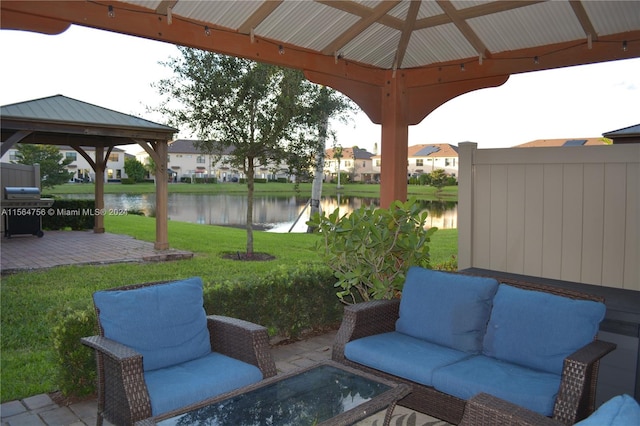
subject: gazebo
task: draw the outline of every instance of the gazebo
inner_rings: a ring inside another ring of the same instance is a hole
[[[156,166],[156,234],[155,249],[162,250],[169,248],[167,225],[168,218],[167,209],[168,186],[167,165],[168,143],[179,130],[174,128],[63,96],[63,94],[9,105],[1,106],[2,156],[17,143],[60,145],[72,146],[90,164],[95,173],[95,207],[99,210],[104,209],[104,178],[107,161],[114,147],[120,145],[138,144],[150,155]],[[105,232],[103,215],[94,215],[94,232],[101,233]],[[88,155],[86,147],[95,147],[95,160]]]
[[[50,34],[61,33],[71,25],[80,25],[148,38],[303,70],[309,80],[335,88],[353,99],[374,123],[382,124],[381,145],[381,205],[385,207],[407,196],[406,178],[408,127],[420,122],[432,111],[452,98],[474,90],[504,84],[511,74],[636,57],[640,56],[640,15],[637,2],[621,1],[419,1],[413,0],[377,1],[243,1],[129,0],[80,2],[72,1],[1,1],[1,28],[27,30]]]

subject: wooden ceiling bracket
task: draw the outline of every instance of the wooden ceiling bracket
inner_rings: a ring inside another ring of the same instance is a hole
[[[4,156],[8,150],[12,148],[15,144],[19,142],[33,133],[34,131],[22,130],[17,131],[1,144],[1,154],[0,156]]]
[[[82,156],[90,165],[94,171],[95,172],[97,172],[96,165],[96,163],[93,158],[91,158],[87,152],[80,146],[76,144],[69,145]]]
[[[157,165],[161,163],[160,158],[157,152],[156,153],[156,148],[155,143],[154,143],[150,141],[139,140],[135,140],[138,144],[139,145],[147,152],[154,162]]]

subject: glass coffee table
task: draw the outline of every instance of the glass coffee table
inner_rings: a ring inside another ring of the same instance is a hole
[[[253,385],[216,397],[171,413],[137,422],[135,426],[185,426],[189,425],[226,426],[258,426],[271,425],[275,426],[350,425],[386,409],[385,425],[389,424],[394,407],[399,400],[411,392],[409,385],[392,382],[339,364],[332,361],[325,361],[314,366],[270,378]]]

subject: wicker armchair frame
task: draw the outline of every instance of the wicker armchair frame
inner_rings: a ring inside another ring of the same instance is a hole
[[[346,306],[342,323],[333,346],[332,358],[336,361],[372,374],[411,385],[414,391],[397,404],[441,419],[453,424],[459,424],[463,417],[466,401],[438,391],[434,388],[382,372],[348,360],[344,354],[345,345],[349,342],[367,336],[394,331],[396,322],[399,317],[400,299],[393,300],[372,301]],[[563,424],[570,425],[590,415],[595,410],[595,394],[600,358],[615,349],[616,344],[595,340],[565,359],[559,392],[554,406],[553,419]],[[499,279],[500,282],[525,289],[545,292],[575,299],[603,302],[603,297],[533,283],[504,279]]]
[[[151,404],[144,378],[143,359],[142,355],[133,349],[115,341],[104,337],[104,331],[99,321],[100,315],[99,309],[94,305],[97,314],[99,335],[82,338],[81,342],[95,350],[97,367],[97,395],[98,409],[96,425],[101,426],[104,418],[115,425],[132,425],[137,421],[151,417]],[[270,349],[268,333],[265,327],[242,320],[228,317],[212,315],[207,317],[207,322],[212,350],[257,366],[262,372],[264,378],[275,376],[277,371]],[[109,290],[128,290],[166,283],[170,281],[161,281],[114,288]]]

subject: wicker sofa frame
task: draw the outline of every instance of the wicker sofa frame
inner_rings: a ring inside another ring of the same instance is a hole
[[[142,355],[129,347],[104,337],[104,332],[98,320],[99,335],[82,338],[81,342],[95,350],[97,365],[97,399],[98,405],[97,426],[101,426],[104,418],[116,425],[131,425],[138,421],[151,417],[151,405],[143,373],[144,372]],[[268,334],[266,328],[256,324],[233,318],[213,315],[207,317],[207,321],[212,351],[255,365],[261,370],[264,378],[275,376],[277,371],[270,349]],[[132,285],[109,289],[110,291],[119,290],[132,290],[138,288],[166,283],[170,281],[161,281]],[[96,306],[97,319],[101,313]]]
[[[348,342],[367,336],[394,331],[399,314],[400,299],[372,301],[346,306],[342,323],[336,337],[333,348],[332,357],[335,361],[382,377],[411,385],[414,391],[399,402],[399,405],[439,418],[453,424],[459,424],[463,417],[466,401],[438,391],[432,387],[427,386],[373,369],[346,359],[344,354],[345,346]],[[597,340],[577,351],[565,359],[559,392],[554,406],[553,419],[562,424],[570,425],[590,415],[595,410],[595,395],[599,361],[603,356],[615,349],[616,345]],[[605,302],[602,297],[544,285],[499,278],[499,282],[525,289],[545,292],[575,299]]]
[[[492,426],[496,425],[507,426],[564,426],[564,423],[554,419],[546,417],[540,414],[485,393],[480,393],[467,401],[463,417],[460,426]]]

